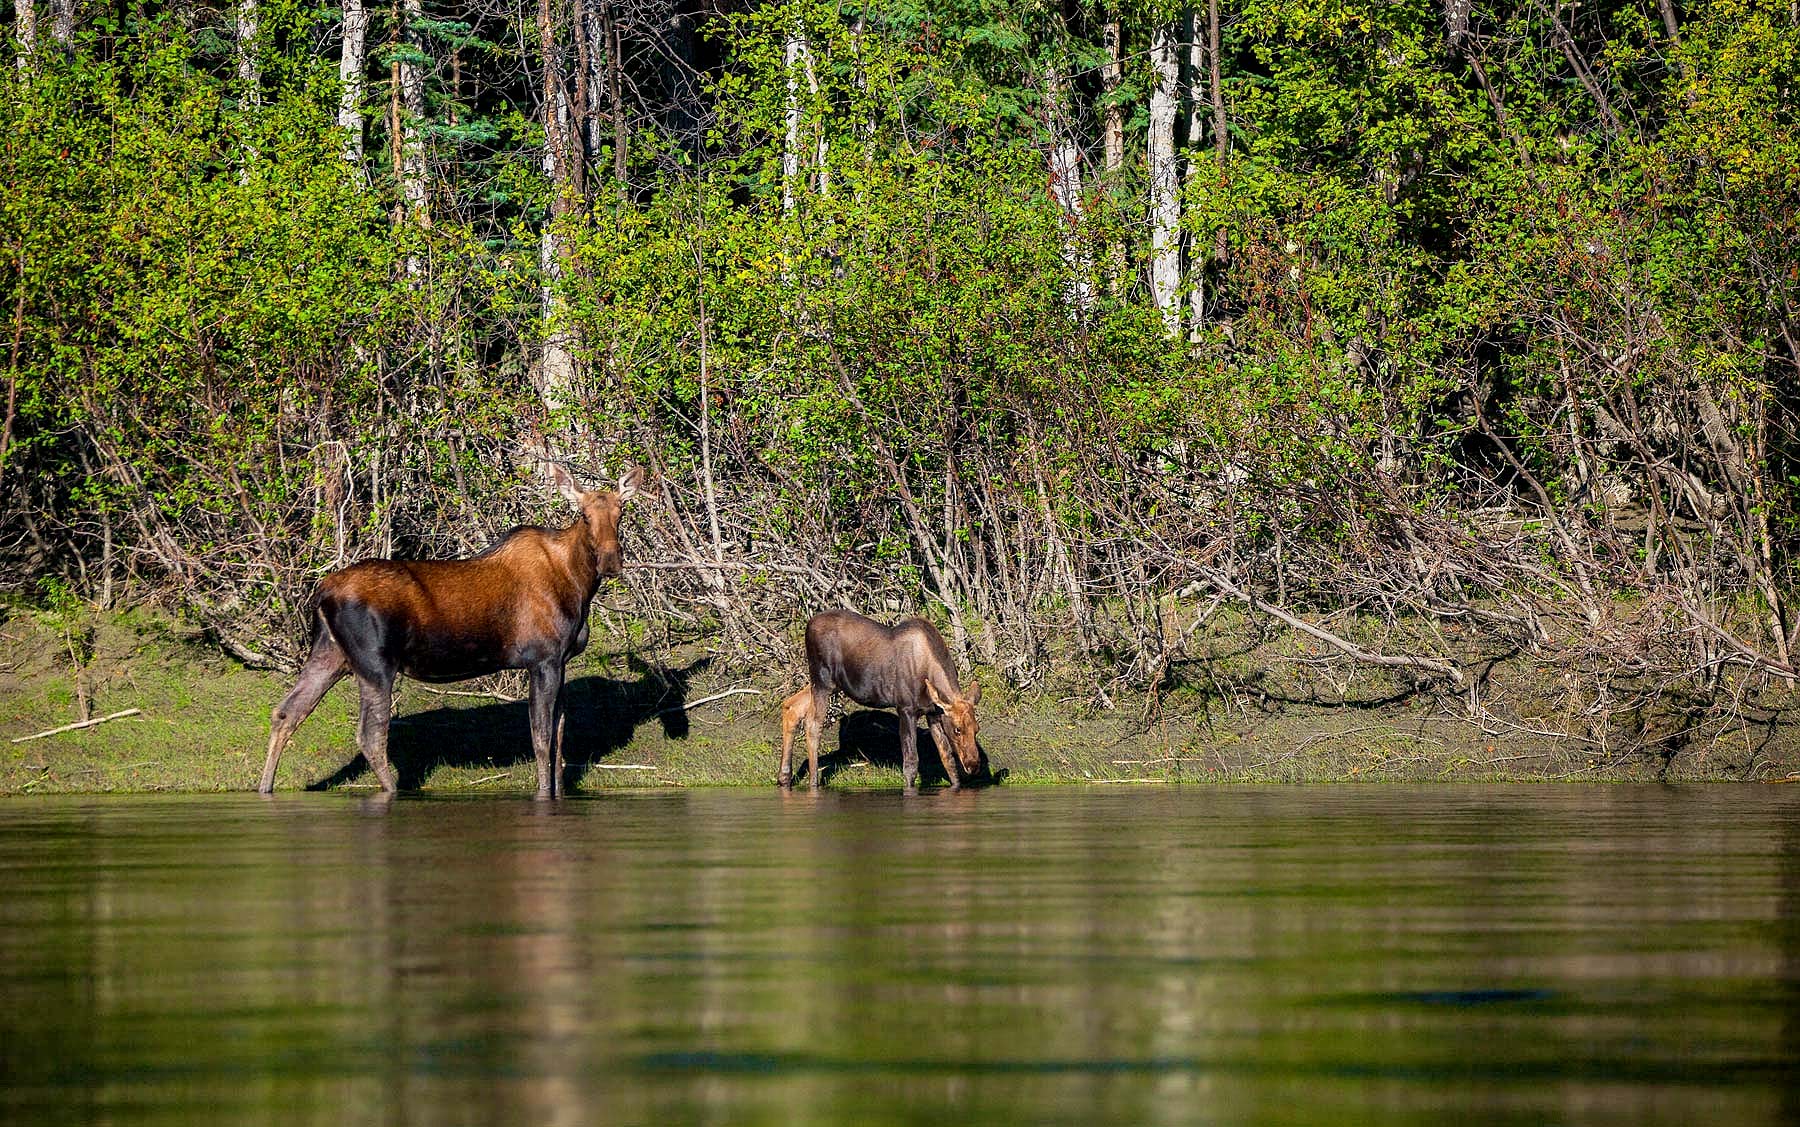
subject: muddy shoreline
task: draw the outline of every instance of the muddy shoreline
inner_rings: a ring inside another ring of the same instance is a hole
[[[1478,725],[1459,696],[1399,692],[1375,680],[1352,686],[1347,701],[1323,701],[1303,681],[1266,677],[1225,692],[1185,687],[1151,698],[1111,699],[1111,706],[1064,692],[1011,693],[984,677],[982,746],[1004,785],[1150,783],[1179,784],[1401,781],[1778,781],[1800,774],[1800,728],[1778,717],[1691,736],[1674,749],[1557,736],[1559,718],[1531,716],[1529,700],[1555,674],[1518,665],[1489,675],[1491,693],[1513,695],[1515,720]],[[40,617],[20,611],[0,625],[0,794],[253,790],[266,747],[268,711],[289,686],[285,674],[245,668],[181,623],[147,613],[100,616],[90,626],[79,687],[65,633]],[[634,650],[600,637],[569,672],[567,748],[572,787],[772,786],[778,764],[778,700],[799,683],[798,671],[733,672],[701,640],[672,650]],[[438,792],[527,793],[535,785],[521,682],[432,686],[402,680],[389,749],[406,787]],[[346,684],[333,690],[284,755],[277,789],[374,789],[374,781],[354,749],[354,689]],[[851,707],[826,734],[822,766],[828,786],[899,786],[897,727],[892,714]],[[89,727],[14,744],[11,740],[77,721],[83,696],[93,717],[138,708],[139,713]],[[921,731],[926,784],[943,781]]]

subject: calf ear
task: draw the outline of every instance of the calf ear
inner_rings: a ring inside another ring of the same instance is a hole
[[[552,479],[562,496],[573,505],[580,506],[582,502],[583,494],[572,477],[564,466],[559,463],[552,463]]]
[[[928,676],[925,680],[925,685],[929,697],[935,706],[941,711],[947,711],[947,702],[940,696]]]
[[[981,696],[981,685],[979,681],[972,680],[968,688],[966,695],[966,699],[971,706],[978,704]]]
[[[631,500],[642,488],[645,478],[645,472],[641,467],[632,465],[619,478],[617,490],[621,503]]]

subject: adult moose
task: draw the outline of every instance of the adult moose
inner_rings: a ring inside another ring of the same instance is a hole
[[[359,746],[385,791],[395,792],[398,780],[386,752],[394,682],[398,674],[435,682],[462,680],[512,668],[530,669],[529,716],[539,799],[556,797],[562,773],[562,687],[566,662],[584,650],[589,638],[588,609],[602,579],[621,575],[622,559],[618,530],[622,509],[643,483],[643,470],[633,467],[619,479],[616,490],[582,491],[559,464],[552,472],[560,493],[581,512],[575,523],[558,531],[530,526],[515,528],[476,557],[456,560],[367,560],[329,574],[319,583],[310,654],[292,691],[272,711],[270,745],[258,790],[271,793],[283,747],[325,694],[343,675],[354,674],[360,690]]]
[[[793,730],[804,723],[807,743],[810,787],[820,786],[819,749],[823,728],[837,691],[866,706],[895,709],[899,719],[904,783],[910,790],[919,784],[916,722],[926,716],[952,790],[961,786],[957,763],[971,776],[981,767],[974,707],[980,700],[980,683],[973,682],[965,698],[945,644],[935,627],[922,618],[909,618],[889,627],[849,610],[831,610],[811,617],[805,635],[810,685],[787,697],[782,703],[782,749],[779,783],[791,788]]]

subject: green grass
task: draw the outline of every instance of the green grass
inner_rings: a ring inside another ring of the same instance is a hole
[[[1611,761],[1537,737],[1490,738],[1454,713],[1454,702],[1415,700],[1373,709],[1271,703],[1190,691],[1170,696],[1161,719],[1144,731],[1137,723],[1142,701],[1119,699],[1115,710],[1091,710],[990,685],[982,711],[982,745],[1008,785],[1126,782],[1202,783],[1644,779],[1659,765],[1639,755]],[[137,707],[143,714],[20,744],[0,741],[0,793],[217,791],[253,788],[265,757],[269,711],[291,685],[284,675],[243,668],[179,622],[142,612],[91,616],[74,627],[92,634],[84,678],[96,716]],[[799,680],[780,669],[749,677],[726,670],[698,642],[673,653],[629,650],[627,640],[599,637],[572,669],[567,693],[567,749],[580,788],[773,785],[780,751],[776,704]],[[528,793],[536,787],[524,703],[471,694],[479,685],[433,687],[402,681],[389,745],[404,786],[439,792]],[[75,721],[77,693],[66,633],[70,620],[14,609],[0,620],[0,738],[24,735]],[[355,683],[346,680],[333,689],[286,749],[277,788],[375,786],[354,748]],[[898,727],[892,714],[853,708],[827,731],[821,761],[830,787],[899,787]],[[1795,773],[1797,742],[1784,732],[1751,755],[1729,743],[1682,752],[1671,777],[1689,779],[1774,778]],[[928,784],[942,778],[933,747],[921,732],[921,762]],[[680,706],[729,688],[757,689],[685,710]],[[799,747],[795,773],[804,779],[804,747]]]

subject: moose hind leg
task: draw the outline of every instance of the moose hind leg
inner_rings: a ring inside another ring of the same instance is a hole
[[[273,792],[278,763],[287,743],[330,688],[349,671],[344,654],[328,632],[321,629],[295,686],[271,712],[271,731],[266,760],[258,789],[265,794]]]
[[[358,675],[361,708],[358,724],[359,742],[365,758],[380,782],[384,792],[391,793],[397,791],[398,777],[387,756],[387,745],[392,709],[393,679],[391,675],[378,679],[366,678]]]

